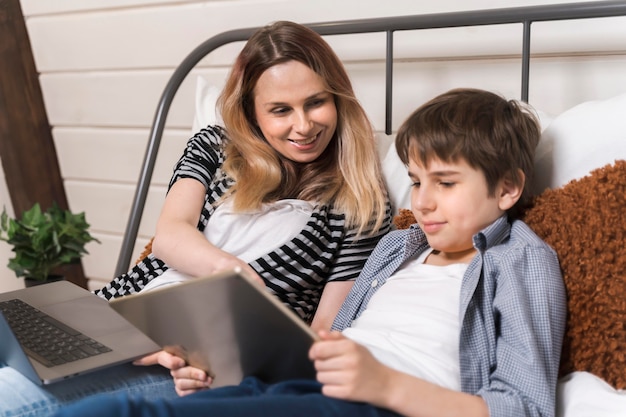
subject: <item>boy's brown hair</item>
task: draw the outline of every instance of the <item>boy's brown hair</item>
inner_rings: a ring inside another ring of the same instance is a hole
[[[432,159],[438,159],[444,162],[455,162],[462,158],[472,167],[481,171],[485,176],[490,197],[494,195],[496,184],[506,177],[518,185],[524,184],[522,195],[516,204],[508,211],[508,215],[513,218],[519,217],[530,202],[532,196],[531,187],[534,171],[534,154],[541,132],[537,118],[524,104],[514,100],[507,100],[497,94],[477,89],[454,89],[438,96],[422,105],[407,118],[398,131],[395,143],[399,157],[406,166],[411,159],[426,167]],[[521,170],[523,177],[519,175]]]

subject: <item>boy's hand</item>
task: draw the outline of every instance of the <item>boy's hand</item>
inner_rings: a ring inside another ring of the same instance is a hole
[[[170,373],[174,380],[175,390],[179,396],[185,396],[210,387],[212,380],[205,371],[191,366],[187,366],[185,360],[177,356],[163,350],[139,359],[133,362],[136,365],[146,366],[159,364],[165,368],[170,369]]]
[[[309,356],[314,362],[318,381],[323,384],[322,393],[327,396],[354,401],[362,401],[380,405],[385,398],[384,390],[388,387],[387,380],[390,376],[390,369],[378,362],[366,348],[345,337],[341,333],[320,331],[319,333],[321,340],[313,345],[309,352]]]

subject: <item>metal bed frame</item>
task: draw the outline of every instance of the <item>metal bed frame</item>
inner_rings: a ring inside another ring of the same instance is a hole
[[[395,31],[508,24],[519,23],[523,25],[521,84],[521,100],[528,102],[531,28],[532,22],[567,20],[621,16],[626,15],[626,1],[598,1],[577,3],[442,13],[315,23],[306,25],[323,35],[357,34],[386,32],[385,101],[385,133],[391,134],[393,63],[393,37]],[[184,79],[200,60],[217,48],[229,43],[247,40],[259,27],[252,27],[223,32],[206,40],[187,55],[174,72],[168,82],[159,101],[153,122],[137,186],[121,248],[115,272],[116,277],[128,270],[154,167],[168,112],[174,97]]]

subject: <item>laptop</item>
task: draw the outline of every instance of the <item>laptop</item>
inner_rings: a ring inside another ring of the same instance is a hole
[[[315,379],[314,364],[308,359],[308,351],[317,336],[298,316],[267,291],[266,287],[256,282],[238,270],[220,273],[206,278],[198,278],[146,292],[127,296],[111,300],[110,306],[166,350],[184,358],[192,366],[203,369],[213,377],[213,387],[237,384],[246,376],[255,376],[268,383],[300,378]]]
[[[127,362],[160,350],[158,345],[111,308],[107,301],[68,281],[59,281],[0,294],[0,361],[20,372],[36,384],[49,384],[99,369]],[[43,350],[45,340],[53,337],[57,338],[53,349]]]

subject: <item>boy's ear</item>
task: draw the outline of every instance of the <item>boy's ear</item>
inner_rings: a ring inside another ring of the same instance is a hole
[[[504,211],[506,211],[513,207],[521,197],[524,188],[525,180],[525,174],[520,170],[517,171],[518,178],[515,180],[506,175],[500,182],[499,193],[498,197],[499,201],[499,208]]]

